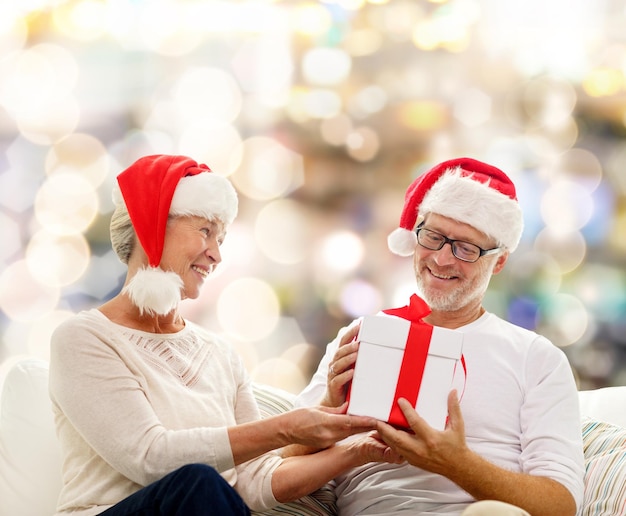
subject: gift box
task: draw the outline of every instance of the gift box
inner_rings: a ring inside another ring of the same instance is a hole
[[[433,326],[422,321],[425,303],[420,298],[412,299],[413,310],[407,307],[401,313],[415,320],[386,315],[364,316],[357,339],[360,343],[352,382],[350,387],[348,413],[374,417],[399,427],[408,427],[408,424],[396,401],[402,397],[410,401],[418,413],[431,426],[442,431],[445,427],[447,418],[447,399],[452,386],[454,375],[462,355],[463,335],[460,331]]]

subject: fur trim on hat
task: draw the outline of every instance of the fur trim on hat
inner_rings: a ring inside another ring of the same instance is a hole
[[[237,215],[238,201],[235,189],[227,179],[215,173],[203,173],[192,176],[182,177],[176,186],[170,207],[169,213],[173,215],[194,215],[203,217],[210,220],[219,219],[227,226],[231,224]]]
[[[122,293],[128,295],[133,304],[139,308],[141,315],[145,312],[149,315],[165,315],[169,313],[177,307],[181,300],[181,290],[183,286],[183,282],[179,275],[173,272],[167,272],[159,268],[151,267],[141,269],[133,276],[128,284],[122,291]]]
[[[511,252],[517,248],[520,240],[523,228],[523,216],[519,203],[483,182],[472,179],[471,174],[463,176],[460,167],[443,175],[431,188],[426,194],[419,208],[420,215],[424,216],[429,213],[435,213],[467,224],[496,240],[499,246],[504,246]]]
[[[402,228],[396,228],[393,232],[388,235],[387,244],[388,242],[388,248],[397,255],[405,257],[413,255],[417,244],[417,236],[415,232]]]

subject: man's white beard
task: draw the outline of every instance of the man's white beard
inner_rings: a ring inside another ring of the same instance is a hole
[[[485,268],[480,276],[475,277],[472,283],[468,283],[467,280],[459,280],[464,282],[457,288],[446,291],[425,288],[421,274],[416,274],[417,287],[422,297],[433,311],[450,312],[454,312],[459,310],[478,299],[482,300],[487,289],[491,276],[491,271]]]

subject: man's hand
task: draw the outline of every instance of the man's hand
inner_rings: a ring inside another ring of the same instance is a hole
[[[400,399],[398,402],[411,428],[413,433],[397,429],[383,422],[378,423],[378,430],[383,440],[397,453],[405,458],[410,464],[428,471],[448,476],[451,469],[469,450],[466,444],[464,425],[456,390],[452,390],[448,397],[448,407],[449,419],[445,430],[439,431],[431,427],[414,409],[406,399]]]
[[[360,325],[356,324],[346,331],[340,340],[339,346],[330,364],[327,377],[327,387],[325,395],[320,404],[329,407],[340,407],[346,400],[348,386],[353,377],[358,348],[358,343],[355,339],[358,334]]]

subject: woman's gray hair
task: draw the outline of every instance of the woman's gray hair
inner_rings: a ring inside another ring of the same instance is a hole
[[[127,264],[136,242],[136,234],[129,213],[123,200],[117,203],[110,222],[110,236],[112,247],[115,252],[122,263]]]

